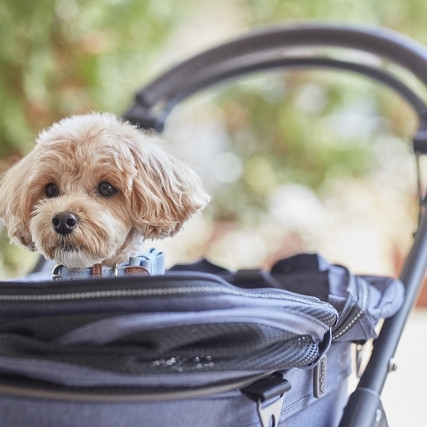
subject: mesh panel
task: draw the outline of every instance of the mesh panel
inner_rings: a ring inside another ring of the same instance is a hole
[[[309,336],[293,337],[290,333],[275,328],[250,324],[211,324],[188,328],[171,328],[147,334],[138,334],[108,346],[64,346],[43,342],[30,337],[24,337],[13,334],[0,334],[0,355],[71,363],[99,369],[129,374],[189,372],[198,371],[250,370],[258,371],[306,366],[315,360],[318,354],[318,344]]]

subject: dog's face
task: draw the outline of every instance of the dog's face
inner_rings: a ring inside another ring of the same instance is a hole
[[[188,167],[162,149],[158,139],[143,132],[109,114],[92,114],[75,116],[62,120],[40,134],[34,149],[6,173],[0,188],[0,218],[7,228],[11,241],[40,252],[46,257],[71,268],[84,268],[99,263],[110,265],[124,261],[131,255],[135,255],[144,239],[171,236],[181,228],[184,221],[207,204],[209,198],[202,189],[197,175]]]

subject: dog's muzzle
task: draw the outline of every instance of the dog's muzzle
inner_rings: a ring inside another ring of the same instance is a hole
[[[70,233],[77,227],[79,220],[78,216],[73,213],[68,211],[64,211],[56,215],[52,218],[52,225],[55,231],[61,235],[65,235]]]

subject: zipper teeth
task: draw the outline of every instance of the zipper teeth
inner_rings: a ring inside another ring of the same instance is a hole
[[[344,329],[340,330],[337,334],[332,336],[332,340],[340,338],[343,335],[365,314],[365,310],[367,306],[368,294],[369,290],[366,287],[363,281],[357,283],[359,284],[358,291],[358,301],[360,304],[359,310],[357,312],[345,326]]]
[[[12,294],[0,295],[0,302],[37,302],[60,301],[67,301],[91,299],[111,298],[120,297],[140,297],[149,296],[178,295],[195,294],[218,293],[226,293],[230,295],[241,296],[253,298],[286,300],[290,301],[299,302],[307,305],[327,307],[329,304],[320,300],[315,301],[278,293],[260,293],[254,294],[241,291],[235,291],[218,286],[212,286],[208,287],[202,286],[191,286],[187,287],[159,288],[133,289],[121,289],[62,293],[38,295],[26,295]]]
[[[339,338],[347,332],[358,320],[364,313],[364,309],[360,309],[357,313],[352,319],[346,326],[346,327],[337,334],[332,336],[333,341],[334,340]]]

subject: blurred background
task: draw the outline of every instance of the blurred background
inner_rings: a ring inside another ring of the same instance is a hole
[[[319,252],[332,262],[345,264],[357,273],[397,275],[410,244],[417,218],[415,163],[411,151],[411,139],[416,123],[414,115],[400,98],[386,89],[354,75],[329,72],[304,71],[252,76],[191,99],[174,113],[167,124],[165,135],[172,151],[198,169],[209,192],[214,196],[211,205],[200,215],[191,220],[177,236],[153,244],[165,250],[168,264],[193,261],[203,256],[228,268],[270,267],[276,259],[302,251]],[[262,26],[316,20],[353,25],[379,25],[396,30],[427,45],[427,8],[422,0],[300,0],[102,0],[1,0],[0,5],[0,98],[2,106],[0,117],[0,160],[3,170],[31,149],[38,132],[64,116],[96,110],[121,114],[132,104],[134,92],[169,67],[203,50]],[[10,245],[4,231],[0,238],[0,279],[26,274],[36,260],[35,254]],[[417,417],[407,402],[399,408],[390,404],[395,420],[402,408]],[[412,342],[412,354],[423,354]],[[412,394],[399,393],[400,403]],[[399,383],[394,390],[403,390],[406,386]],[[410,425],[419,425],[414,417]]]
[[[199,170],[210,193],[214,195],[213,202],[203,214],[188,223],[182,232],[172,239],[154,243],[166,250],[168,263],[185,262],[206,255],[213,261],[230,268],[262,266],[269,267],[275,259],[300,251],[318,251],[332,261],[344,263],[358,272],[396,274],[410,243],[416,220],[415,167],[411,154],[410,139],[415,128],[415,118],[404,102],[388,90],[362,78],[341,72],[282,72],[249,77],[234,85],[222,86],[211,92],[193,98],[174,113],[168,123],[165,135],[173,150]],[[418,0],[367,1],[306,0],[302,1],[256,0],[181,1],[163,0],[43,0],[33,3],[23,0],[3,0],[0,4],[0,97],[3,105],[0,120],[0,159],[3,170],[32,148],[38,132],[63,116],[97,110],[121,114],[132,104],[134,92],[167,68],[203,50],[264,25],[312,20],[330,21],[352,24],[385,26],[427,43],[425,26],[427,11]],[[0,240],[0,278],[24,274],[36,260],[35,255],[9,244],[4,232]]]

